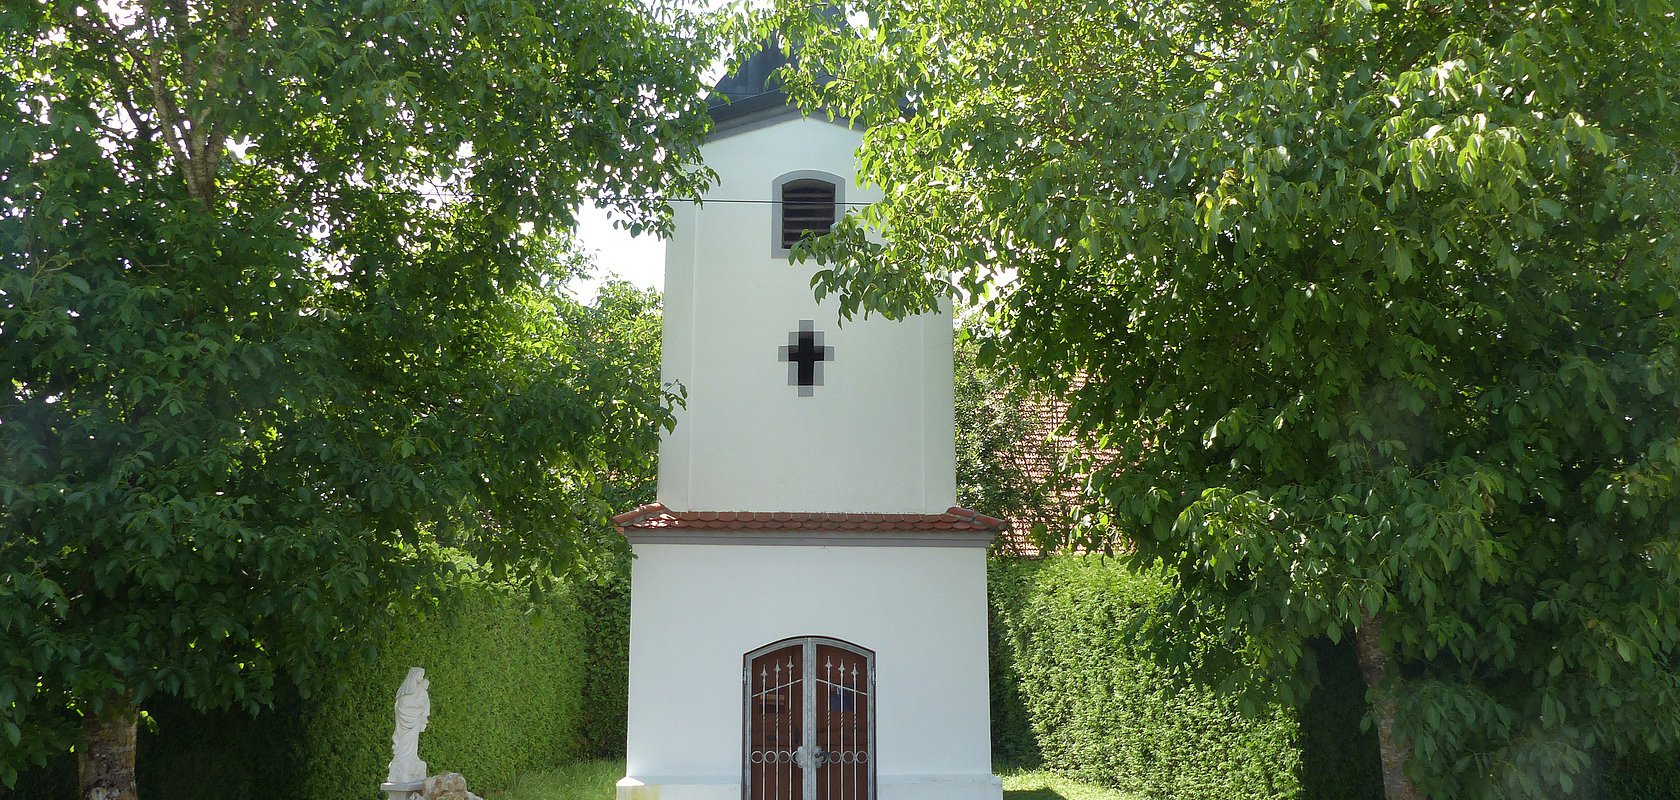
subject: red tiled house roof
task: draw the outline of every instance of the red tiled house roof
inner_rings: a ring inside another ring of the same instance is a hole
[[[1023,401],[1032,422],[1026,435],[1007,450],[995,454],[1044,488],[1043,506],[1008,518],[1009,530],[998,537],[997,548],[1001,554],[1032,557],[1042,554],[1034,535],[1034,527],[1042,528],[1053,548],[1079,550],[1070,540],[1074,518],[1081,504],[1088,474],[1069,470],[1065,460],[1077,449],[1097,463],[1113,462],[1119,455],[1118,451],[1104,448],[1080,447],[1076,435],[1067,429],[1068,402],[1065,396],[1039,396]]]

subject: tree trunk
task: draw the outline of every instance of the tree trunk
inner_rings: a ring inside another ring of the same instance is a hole
[[[1399,681],[1390,656],[1382,645],[1382,619],[1379,614],[1366,617],[1355,633],[1356,646],[1361,672],[1374,700],[1372,706],[1378,735],[1386,800],[1428,800],[1406,775],[1405,768],[1411,754],[1411,745],[1396,734],[1397,705],[1393,694]]]
[[[85,716],[83,724],[84,740],[78,756],[79,778],[79,793],[81,800],[137,800],[135,764],[138,711],[125,704],[108,705],[100,716]]]

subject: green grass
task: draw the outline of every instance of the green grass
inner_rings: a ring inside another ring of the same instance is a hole
[[[617,759],[579,762],[551,770],[521,776],[505,791],[491,795],[489,800],[614,800],[614,784],[624,773],[624,763]],[[999,767],[999,773],[1003,780],[1005,800],[1146,800],[1143,796],[1127,794],[1063,778],[1041,770],[1020,770]]]
[[[593,760],[573,763],[554,769],[520,776],[504,791],[490,795],[488,800],[615,800],[615,782],[624,776],[624,762],[620,760]]]
[[[998,765],[996,769],[1003,782],[1005,800],[1149,800],[1143,795],[1131,794],[1112,789],[1095,786],[1059,776],[1043,770],[1012,769]]]

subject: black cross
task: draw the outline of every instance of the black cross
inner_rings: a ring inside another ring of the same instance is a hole
[[[779,348],[779,359],[789,364],[789,385],[799,387],[799,396],[813,396],[813,386],[822,385],[822,362],[834,360],[833,346],[823,346],[823,333],[814,331],[814,322],[810,320],[801,320],[797,331],[788,332],[788,345]]]

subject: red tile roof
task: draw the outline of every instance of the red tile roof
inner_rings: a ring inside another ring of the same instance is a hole
[[[994,532],[1006,529],[1008,522],[955,506],[940,514],[893,514],[857,513],[671,511],[661,504],[653,503],[616,516],[612,519],[621,531],[671,529],[735,531],[751,530],[770,531],[865,531]]]

